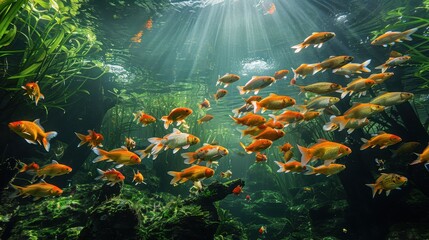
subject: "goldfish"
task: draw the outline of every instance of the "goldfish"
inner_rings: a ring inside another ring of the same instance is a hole
[[[290,172],[295,173],[299,173],[303,171],[307,168],[306,166],[302,166],[301,163],[295,160],[290,160],[285,163],[279,161],[275,161],[276,164],[278,165],[279,169],[277,172],[283,172],[288,173]]]
[[[251,91],[254,91],[254,94],[257,95],[261,89],[262,89],[271,85],[271,84],[276,82],[276,80],[274,77],[268,76],[254,76],[244,85],[246,86],[238,86],[237,88],[239,91],[240,95],[242,95]]]
[[[142,173],[138,172],[140,171],[138,169],[136,173],[133,169],[133,172],[134,176],[132,182],[136,182],[135,185],[142,184],[147,184],[144,181],[144,175],[143,177]]]
[[[269,93],[271,94],[267,97],[259,101],[253,101],[252,104],[254,109],[254,113],[255,113],[259,112],[262,108],[262,113],[263,113],[267,110],[279,110],[293,105],[296,103],[295,99],[294,99],[289,96],[287,96],[277,95],[273,93]]]
[[[393,156],[392,154],[392,158],[404,156],[408,154],[413,153],[421,144],[418,142],[405,142],[407,143],[403,143],[398,149],[394,150],[392,150]]]
[[[265,139],[257,139],[247,146],[240,142],[240,144],[245,151],[249,154],[250,154],[253,152],[259,152],[268,148],[272,145],[273,142],[271,140]]]
[[[207,101],[206,97],[203,102],[199,104],[198,105],[200,109],[206,108],[210,108],[210,103],[208,99]]]
[[[306,76],[310,74],[314,74],[316,70],[316,67],[317,63],[313,64],[309,64],[303,63],[296,69],[292,68],[292,70],[294,74],[294,78],[292,78],[296,80],[300,77],[302,77],[302,79],[305,79]],[[296,83],[291,84],[292,85]]]
[[[362,94],[364,96],[366,95],[366,91],[376,84],[376,83],[373,79],[367,78],[358,78],[347,84],[347,87],[343,88],[342,91],[341,98],[343,98],[347,96],[348,94],[351,95],[354,93],[359,93],[358,96],[359,98]]]
[[[354,58],[351,56],[332,56],[327,59],[315,65],[314,74],[320,71],[324,72],[327,69],[336,69],[341,67],[351,62]]]
[[[289,72],[289,70],[283,69],[284,70],[280,70],[276,72],[275,73],[273,77],[277,80],[279,80],[285,78],[286,76]]]
[[[264,162],[268,161],[266,160],[268,159],[266,155],[259,152],[258,153],[257,151],[256,156],[255,162],[259,163]]]
[[[266,226],[261,226],[258,231],[259,233],[259,234],[263,235],[263,234],[267,233],[267,229]]]
[[[289,151],[284,152],[283,157],[284,161],[287,162],[293,157],[293,151],[289,150]]]
[[[183,183],[189,180],[194,181],[198,181],[203,180],[203,179],[212,177],[214,174],[214,170],[210,168],[202,166],[196,165],[191,166],[191,167],[184,169],[180,172],[171,171],[167,172],[170,176],[173,176],[173,178],[170,183],[170,184]]]
[[[216,93],[215,95],[214,93],[214,99],[217,101],[225,96],[228,92],[227,90],[223,89],[218,89]]]
[[[318,115],[319,117],[321,113],[317,111],[312,111],[308,112],[305,112],[304,115],[304,121],[310,121],[318,117]]]
[[[317,82],[317,83],[306,85],[308,86],[302,86],[294,85],[300,88],[300,93],[305,92],[310,92],[318,94],[326,94],[330,93],[335,92],[342,88],[342,86],[336,83],[326,82]]]
[[[52,160],[52,163],[44,166],[37,170],[36,173],[37,176],[42,177],[43,180],[46,176],[50,176],[50,178],[54,178],[53,177],[62,175],[70,173],[72,170],[72,168],[68,166],[63,164],[59,164],[56,160]]]
[[[304,115],[302,113],[293,111],[286,111],[276,116],[272,114],[269,114],[269,115],[273,120],[275,122],[279,121],[280,122],[285,125],[286,128],[289,124],[293,124],[293,126],[300,122],[304,119]]]
[[[231,118],[232,119],[238,124],[249,126],[259,126],[265,123],[266,121],[266,119],[262,116],[255,114],[251,113],[247,113],[246,115],[240,118],[237,118],[230,116]]]
[[[27,91],[23,94],[26,95],[28,95],[31,100],[35,99],[35,105],[37,106],[39,100],[41,99],[45,99],[44,95],[41,92],[40,88],[38,84],[38,81],[34,82],[30,82],[20,87],[25,90]]]
[[[274,129],[270,127],[266,127],[264,130],[257,135],[251,138],[256,139],[267,139],[273,141],[274,141],[284,136],[285,134],[285,132],[281,130],[277,129]]]
[[[366,118],[361,119],[357,119],[351,118],[347,119],[343,116],[334,116],[334,115],[330,117],[330,122],[326,123],[323,127],[323,130],[328,131],[333,131],[337,129],[339,129],[339,131],[341,131],[346,128],[348,128],[347,133],[350,134],[356,129],[358,128],[362,128],[370,123],[370,121]]]
[[[262,97],[261,96],[257,96],[255,95],[250,97],[246,99],[245,98],[245,103],[249,105],[250,108],[250,104],[251,106],[253,101],[254,101],[258,102],[262,100]]]
[[[140,31],[133,36],[130,40],[132,42],[137,43],[141,43],[142,39],[141,41],[143,34],[143,30]]]
[[[391,46],[395,44],[395,42],[402,42],[402,40],[404,40],[411,41],[412,39],[410,35],[414,33],[419,29],[417,28],[413,28],[402,32],[395,32],[389,31],[379,36],[370,43],[373,45],[381,45],[385,47],[389,45]]]
[[[313,32],[310,36],[306,38],[303,42],[297,45],[291,47],[291,48],[296,49],[295,52],[296,53],[300,52],[302,49],[306,48],[311,45],[315,45],[313,46],[316,47],[321,48],[324,43],[329,40],[336,36],[334,32]]]
[[[390,57],[385,63],[379,66],[375,67],[375,69],[381,69],[383,74],[388,68],[392,67],[395,67],[400,65],[410,60],[411,58],[410,56],[406,55],[403,56],[394,58]]]
[[[252,105],[245,104],[240,107],[232,110],[233,114],[234,112],[234,117],[241,117],[242,114],[245,113],[253,111],[253,105]]]
[[[278,147],[280,151],[281,152],[285,153],[291,150],[293,147],[290,143],[286,142],[288,143],[283,144],[282,146],[278,146]]]
[[[200,139],[197,137],[191,134],[186,133],[182,133],[179,129],[174,128],[172,133],[167,135],[162,138],[152,137],[154,138],[149,138],[148,141],[153,144],[156,144],[154,148],[152,149],[151,154],[154,155],[158,155],[158,154],[164,147],[164,150],[170,149],[174,149],[172,153],[175,153],[181,149],[181,148],[186,149],[190,146],[199,143]]]
[[[247,201],[251,201],[251,196],[250,195],[246,195],[245,200]]]
[[[275,13],[276,11],[276,7],[274,3],[270,3],[270,6],[264,15],[269,14],[271,15]]]
[[[173,122],[177,122],[177,126],[178,126],[183,123],[185,123],[185,121],[184,119],[188,116],[193,113],[192,109],[191,109],[183,107],[179,108],[172,109],[168,116],[164,116],[160,119],[165,122],[164,124],[164,128],[167,129],[168,129],[169,125],[173,123]]]
[[[40,167],[39,166],[37,163],[33,162],[27,165],[27,164],[21,162],[19,162],[23,164],[21,168],[19,168],[19,173],[25,173],[23,172],[33,173],[37,172],[37,169],[38,171]]]
[[[378,113],[382,111],[384,111],[385,107],[380,105],[369,103],[354,103],[352,107],[347,110],[343,115],[344,116],[346,120],[352,118],[362,119],[371,116],[376,113]]]
[[[282,129],[284,128],[284,124],[283,124],[280,122],[275,122],[274,119],[270,118],[272,119],[270,119],[267,121],[266,122],[264,125],[266,127],[270,127],[276,129]]]
[[[410,164],[410,165],[414,165],[420,163],[428,163],[429,161],[429,143],[428,146],[425,148],[421,154],[417,154],[418,158],[411,163]]]
[[[151,30],[153,26],[153,22],[152,18],[149,18],[146,22],[145,24],[145,28],[149,30]]]
[[[326,166],[337,159],[348,155],[352,152],[350,148],[342,144],[335,142],[328,141],[324,139],[318,139],[317,143],[307,148],[298,145],[298,148],[302,155],[301,159],[301,163],[304,167],[309,161],[313,161],[319,159],[323,160]]]
[[[32,122],[28,121],[18,121],[9,123],[8,126],[9,128],[20,136],[24,138],[28,143],[33,144],[38,144],[43,145],[46,151],[49,152],[50,146],[49,141],[53,138],[57,136],[57,132],[53,131],[45,132],[44,128],[41,126],[39,118]]]
[[[103,147],[102,142],[104,140],[104,136],[102,134],[98,133],[97,133],[93,130],[88,130],[88,135],[85,135],[78,133],[75,132],[76,135],[81,141],[78,146],[79,147],[87,143],[91,148],[98,147]]]
[[[31,196],[35,197],[32,199],[35,201],[43,197],[50,196],[58,196],[62,194],[63,190],[56,186],[45,182],[42,179],[42,182],[29,185],[23,187],[11,184],[10,184],[17,192],[11,197],[16,197],[21,196],[26,197]]]
[[[199,119],[197,121],[198,124],[203,124],[201,123],[207,122],[213,119],[214,117],[213,115],[207,114],[206,115]]]
[[[363,150],[368,148],[369,147],[373,148],[378,145],[380,146],[380,149],[383,149],[391,145],[393,145],[403,140],[398,136],[393,134],[389,134],[384,132],[380,132],[379,134],[373,137],[369,140],[362,138],[361,139],[364,143],[360,148],[360,150]]]
[[[235,187],[232,191],[232,192],[234,195],[238,195],[244,192],[243,191],[243,190],[241,185],[239,185]]]
[[[125,140],[125,146],[128,147],[126,148],[130,150],[135,148],[136,147],[136,143],[132,138],[126,137]]]
[[[108,162],[112,161],[116,163],[117,163],[116,168],[119,168],[125,165],[132,165],[139,164],[141,163],[141,159],[138,155],[134,153],[129,151],[124,145],[120,148],[109,151],[106,151],[102,149],[100,149],[96,147],[92,149],[94,153],[98,155],[98,157],[93,160],[93,163],[95,163],[103,161],[108,161]]]
[[[239,132],[241,132],[241,134],[240,138],[242,138],[247,135],[250,135],[255,136],[264,131],[267,127],[265,125],[262,125],[258,126],[248,127],[247,129],[241,130],[238,129]]]
[[[137,113],[133,113],[134,117],[134,120],[132,121],[137,121],[137,123],[141,123],[143,127],[144,127],[152,123],[156,122],[156,118],[148,114],[147,114],[143,111],[138,111]]]
[[[137,150],[135,151],[142,159],[148,157],[152,156],[151,155],[151,152],[153,148],[154,148],[156,144],[151,144],[148,146],[143,150]],[[153,159],[156,159],[156,157],[155,155]]]
[[[230,170],[225,171],[227,172],[221,172],[220,174],[221,178],[231,178],[232,176],[232,171]]]
[[[388,196],[391,190],[396,189],[403,185],[407,182],[407,178],[403,176],[396,174],[391,173],[389,174],[381,173],[381,176],[377,178],[376,182],[373,184],[366,184],[366,186],[370,187],[372,190],[372,195],[374,199],[376,193],[378,192],[380,195],[383,190],[387,191],[386,192],[386,196]]]
[[[338,164],[332,163],[327,166],[323,165],[316,167],[317,168],[307,165],[307,171],[303,174],[307,175],[311,175],[314,174],[318,175],[322,174],[327,176],[328,177],[332,175],[336,174],[344,170],[345,170],[346,166],[342,164]]]
[[[372,59],[369,59],[362,63],[349,63],[339,68],[334,69],[333,72],[334,74],[343,75],[347,78],[354,74],[359,74],[365,72],[370,72],[372,71],[368,68],[366,67],[370,64],[371,60]]]
[[[97,171],[99,174],[99,176],[95,178],[95,180],[99,180],[108,181],[107,185],[112,186],[113,186],[117,183],[124,182],[125,176],[120,172],[115,169],[109,169],[105,171],[101,170],[102,169],[97,169]]]
[[[381,84],[385,81],[392,77],[393,75],[394,77],[394,73],[392,72],[383,72],[385,73],[371,74],[368,78],[375,80],[377,84]]]
[[[370,101],[370,103],[375,104],[381,105],[386,107],[391,106],[402,103],[411,99],[414,97],[414,93],[404,92],[387,92],[385,93],[380,95]]]
[[[184,163],[187,164],[193,164],[196,160],[198,165],[201,161],[208,161],[207,165],[209,166],[213,160],[216,160],[221,158],[229,154],[229,151],[224,147],[217,145],[212,145],[205,143],[204,142],[203,147],[202,147],[193,152],[182,153],[181,156],[185,159]]]
[[[302,109],[304,113],[310,110],[315,110],[325,108],[327,108],[335,104],[340,101],[340,99],[336,97],[324,96],[320,96],[313,98],[305,105],[295,107]]]
[[[226,73],[225,75],[221,77],[219,76],[218,80],[217,81],[216,86],[219,85],[224,84],[224,86],[225,88],[229,86],[229,84],[233,83],[239,80],[240,78],[241,77],[235,74]]]

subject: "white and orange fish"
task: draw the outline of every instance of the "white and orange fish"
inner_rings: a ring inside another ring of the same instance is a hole
[[[184,163],[187,164],[193,164],[196,160],[198,165],[201,161],[207,161],[207,166],[210,166],[213,160],[217,160],[229,154],[229,151],[224,147],[217,145],[212,145],[205,143],[204,142],[203,147],[202,147],[193,152],[182,153],[181,156],[185,159]]]
[[[405,55],[404,56],[396,57],[395,58],[391,57],[383,64],[379,66],[375,67],[375,69],[381,69],[383,74],[387,69],[388,69],[391,67],[395,67],[400,65],[410,60],[411,58],[411,56]]]
[[[356,74],[360,74],[364,72],[368,73],[372,71],[368,68],[366,67],[370,64],[371,60],[372,59],[369,59],[362,63],[349,63],[339,68],[334,69],[333,72],[334,74],[343,75],[347,78],[348,78],[352,75]]]
[[[346,56],[342,55],[344,56],[332,56],[327,59],[326,59],[320,63],[315,64],[315,68],[313,74],[314,74],[320,71],[324,72],[325,70],[330,69],[336,69],[341,67],[351,62],[354,58],[351,56]]]
[[[190,146],[199,143],[200,139],[197,137],[191,134],[186,133],[182,133],[179,129],[174,128],[172,133],[166,135],[162,138],[153,137],[148,139],[149,143],[155,144],[151,152],[152,155],[157,156],[162,149],[164,148],[164,150],[173,149],[173,154],[180,150],[181,149],[186,149]]]
[[[41,92],[40,88],[38,84],[38,81],[34,82],[30,82],[20,87],[25,90],[27,91],[23,94],[29,96],[31,100],[35,100],[35,105],[37,106],[39,100],[45,98],[43,94]]]
[[[268,76],[254,76],[244,85],[246,86],[238,86],[237,89],[239,90],[240,94],[241,95],[254,91],[254,93],[255,95],[259,93],[260,90],[271,85],[271,84],[276,82],[276,80],[274,77]]]
[[[57,132],[53,131],[45,132],[44,128],[41,126],[39,118],[32,122],[28,121],[18,121],[9,123],[8,126],[9,128],[27,141],[27,143],[34,144],[38,144],[43,145],[46,151],[49,152],[50,147],[50,143],[49,141],[53,138],[57,136]]]
[[[137,121],[137,123],[140,123],[144,127],[152,123],[156,122],[156,118],[148,114],[147,114],[143,111],[138,111],[137,113],[133,113],[134,117],[134,120],[132,121]]]
[[[113,186],[117,183],[124,182],[125,176],[120,172],[115,169],[109,169],[105,171],[100,170],[102,169],[97,169],[97,171],[99,174],[99,176],[95,178],[95,180],[99,180],[108,181],[107,185],[112,186]]]
[[[173,123],[173,122],[177,122],[177,126],[182,125],[180,124],[185,123],[185,120],[184,119],[188,116],[193,113],[192,109],[182,107],[178,108],[172,109],[168,116],[164,116],[160,119],[163,121],[164,121],[164,128],[167,129],[168,129],[169,125]]]
[[[343,98],[347,96],[348,94],[351,95],[354,93],[358,93],[358,97],[362,96],[361,95],[365,96],[366,95],[366,91],[376,84],[375,80],[368,78],[358,78],[347,84],[347,87],[343,88],[342,91],[341,98]]]
[[[391,46],[395,44],[395,42],[402,42],[402,40],[412,41],[410,40],[412,40],[411,35],[411,34],[415,33],[418,29],[419,28],[414,28],[401,32],[395,32],[389,31],[379,36],[370,43],[373,45],[381,45],[385,47],[389,45]]]

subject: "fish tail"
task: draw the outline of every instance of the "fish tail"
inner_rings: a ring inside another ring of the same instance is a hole
[[[173,122],[170,120],[168,120],[168,116],[165,116],[161,117],[161,120],[164,121],[164,128],[167,129],[168,129],[169,125]]]
[[[309,161],[313,158],[313,151],[311,149],[303,147],[299,145],[297,145],[299,150],[302,155],[301,160],[301,164],[302,166],[306,166]]]
[[[198,123],[199,125],[202,124],[202,120],[198,119],[197,121],[197,125]]]
[[[389,67],[385,65],[387,64],[384,64],[380,65],[374,68],[377,69],[381,69],[382,73],[384,73],[388,68]]]
[[[15,198],[24,194],[24,187],[19,186],[9,183],[10,187],[12,187],[15,191],[13,193],[9,195],[9,198]]]
[[[140,116],[139,117],[140,112],[136,112],[138,113],[133,113],[134,118],[133,121],[137,121],[138,123],[138,120]]]
[[[179,172],[172,171],[168,171],[167,174],[170,174],[168,175],[173,176],[173,178],[170,183],[170,184],[174,184],[180,181],[181,179],[181,173]]]
[[[290,48],[292,48],[296,50],[293,52],[298,53],[303,49],[309,46],[308,45],[308,44],[301,43],[296,45],[295,45]]]
[[[402,35],[403,35],[401,39],[408,40],[406,41],[411,41],[412,39],[410,35],[414,33],[419,29],[417,28],[413,28],[408,30],[407,30],[403,32],[402,31]]]
[[[295,105],[293,106],[299,110],[301,114],[304,114],[308,112],[308,110],[307,105]]]
[[[372,59],[369,59],[367,60],[361,64],[360,71],[365,72],[370,72],[372,71],[368,68],[366,67],[370,64],[371,60]]]
[[[348,95],[351,91],[346,90],[346,88],[342,88],[341,91],[342,91],[341,94],[341,99],[342,99]]]
[[[82,134],[78,133],[75,132],[76,135],[81,141],[78,146],[79,147],[83,145],[87,142],[86,140],[86,136]]]
[[[334,123],[330,122],[326,123],[323,127],[323,130],[326,131],[333,131],[339,127]]]
[[[229,115],[231,119],[233,119],[235,123],[240,124],[240,122],[238,118],[233,117],[230,115]]]
[[[253,152],[246,150],[246,146],[241,142],[240,141],[240,145],[246,152],[246,153],[250,154]]]
[[[273,119],[273,120],[274,125],[277,121],[276,116],[272,114],[269,114],[267,115]]]
[[[94,163],[98,162],[103,161],[110,159],[106,156],[108,152],[102,149],[100,149],[96,147],[95,147],[92,149],[94,153],[98,155],[98,157],[93,160],[93,164]]]
[[[309,165],[306,166],[306,172],[305,170],[304,175],[311,175],[316,174],[315,169],[315,168]]]
[[[21,162],[19,162],[23,164],[21,168],[18,167],[19,164],[16,164],[18,165],[14,168],[17,169],[18,169],[20,174],[21,173],[22,173],[26,171],[27,164]]]
[[[260,111],[261,110],[261,106],[259,102],[255,101],[252,101],[251,104],[253,105],[254,109],[254,113],[256,113]]]
[[[273,161],[278,165],[279,169],[278,168],[277,172],[285,172],[284,165],[283,163],[278,161]]]
[[[320,63],[319,63],[315,65],[313,69],[313,75],[322,70],[323,70],[323,68]]]
[[[53,131],[49,132],[47,132],[45,138],[42,139],[42,142],[44,147],[47,152],[49,152],[50,147],[50,143],[49,141],[53,138],[57,136],[57,132]]]
[[[370,142],[366,139],[365,138],[361,138],[361,141],[365,143],[360,147],[360,150],[364,150],[371,146]]]
[[[239,91],[240,95],[242,95],[246,93],[245,89],[244,91],[244,86],[237,86],[237,88]]]
[[[370,187],[372,191],[372,194],[373,198],[374,198],[377,191],[376,186],[375,188],[375,184],[366,184],[366,186]]]
[[[148,152],[147,154],[144,150],[136,150],[135,153],[137,153],[140,157],[142,159],[147,157],[148,156]]]
[[[191,164],[195,162],[197,160],[194,158],[195,152],[188,152],[186,153],[182,153],[181,155],[184,159],[185,157],[185,159],[184,163],[187,164]]]
[[[241,139],[246,135],[244,130],[241,130],[238,128],[235,129],[240,132],[241,135],[240,138]]]
[[[234,112],[234,117],[238,117],[239,115],[239,109],[241,108],[235,108],[237,109],[233,109],[232,112],[233,114]]]
[[[99,175],[99,176],[95,178],[95,180],[99,180],[103,178],[105,172],[98,168],[97,167],[97,171]]]
[[[411,163],[410,164],[410,165],[414,165],[422,162],[421,154],[415,153],[413,154],[415,154],[419,157]]]

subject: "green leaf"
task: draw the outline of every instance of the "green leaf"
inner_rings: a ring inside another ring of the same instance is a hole
[[[59,8],[58,3],[54,0],[50,0],[50,4],[52,8],[53,8],[58,12],[59,12]]]

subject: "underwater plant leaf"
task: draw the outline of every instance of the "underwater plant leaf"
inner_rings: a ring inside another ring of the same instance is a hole
[[[58,13],[59,11],[59,7],[58,3],[54,0],[50,0],[50,2],[49,0],[50,4],[54,10],[55,9]]]
[[[13,25],[13,28],[8,30],[3,36],[4,37],[0,39],[0,48],[6,46],[8,46],[14,39],[16,35],[17,29],[15,25]]]
[[[25,3],[28,0],[19,0],[14,3],[11,3],[10,8],[4,12],[1,13],[5,13],[5,16],[0,16],[1,19],[0,24],[0,39],[2,39],[7,30],[9,25],[11,22],[16,16],[16,15],[21,8]]]

